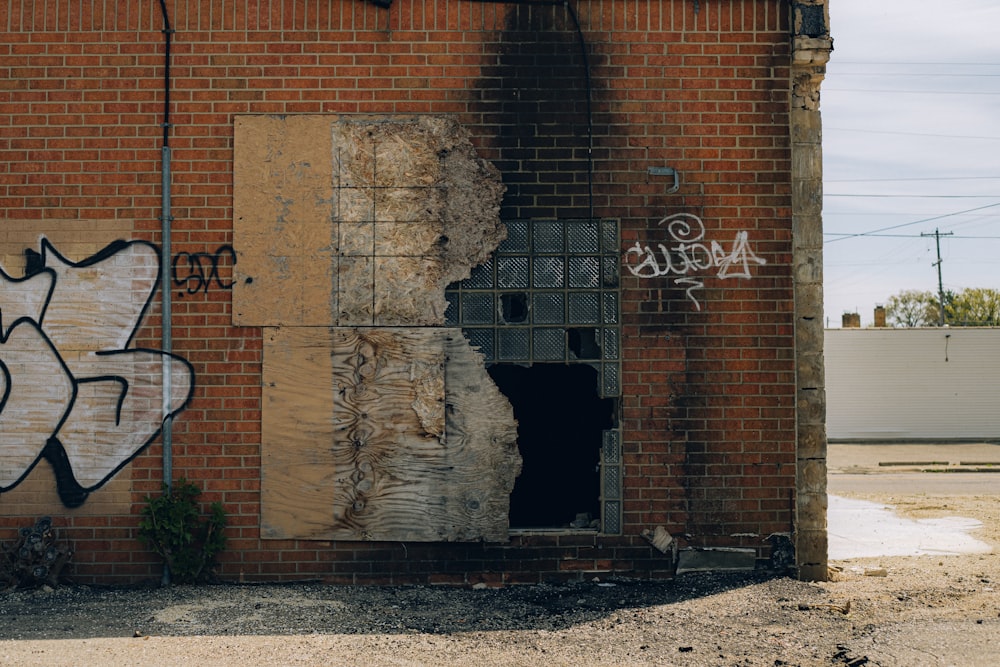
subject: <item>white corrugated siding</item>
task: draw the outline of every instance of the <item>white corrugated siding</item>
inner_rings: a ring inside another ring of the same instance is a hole
[[[829,439],[1000,439],[1000,328],[922,328],[917,329],[828,329],[825,333],[827,431]]]

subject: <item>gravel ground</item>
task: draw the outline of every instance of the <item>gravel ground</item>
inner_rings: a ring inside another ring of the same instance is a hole
[[[864,497],[896,506],[900,513],[915,518],[962,516],[979,519],[985,525],[974,536],[993,545],[994,553],[943,557],[901,557],[834,562],[840,571],[835,582],[807,583],[762,573],[689,575],[658,583],[613,579],[568,585],[520,586],[481,590],[429,587],[339,587],[315,585],[232,585],[121,590],[67,586],[51,591],[18,591],[0,595],[0,665],[175,665],[181,662],[218,665],[616,665],[929,665],[992,666],[1000,664],[1000,511],[996,496],[936,497],[922,496],[910,498]]]

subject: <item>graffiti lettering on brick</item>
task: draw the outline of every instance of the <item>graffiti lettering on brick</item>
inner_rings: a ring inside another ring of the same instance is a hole
[[[176,254],[173,258],[171,266],[173,284],[183,286],[188,294],[194,294],[203,291],[207,292],[213,284],[219,289],[232,290],[234,283],[230,281],[224,281],[219,274],[219,269],[227,260],[230,267],[236,265],[236,254],[234,249],[231,245],[225,244],[216,249],[214,253],[192,253],[184,252]]]
[[[158,250],[150,243],[118,241],[79,263],[61,256],[46,238],[41,240],[41,254],[26,251],[31,259],[26,277],[14,279],[0,268],[0,492],[16,487],[43,458],[52,465],[60,498],[69,508],[81,505],[91,493],[109,480],[159,434],[165,420],[183,411],[193,392],[194,378],[193,366],[182,357],[157,350],[133,347],[133,339],[154,296],[159,281],[160,261]]]
[[[716,278],[725,280],[733,278],[750,279],[752,265],[766,265],[766,260],[756,256],[750,247],[746,230],[736,232],[731,244],[728,248],[718,241],[705,239],[706,232],[704,223],[698,216],[687,213],[677,213],[661,219],[657,224],[666,229],[667,239],[666,243],[657,243],[655,252],[649,245],[641,245],[638,241],[625,252],[625,267],[632,275],[646,279],[673,276],[672,280],[676,285],[684,287],[686,295],[700,311],[701,306],[694,292],[704,287],[702,274],[712,272]]]

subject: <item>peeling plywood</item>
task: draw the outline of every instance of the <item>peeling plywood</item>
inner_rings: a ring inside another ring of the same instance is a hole
[[[262,533],[265,538],[419,541],[506,540],[509,496],[520,467],[512,408],[485,372],[481,356],[471,348],[459,330],[420,328],[267,328],[264,347]]]
[[[457,330],[437,328],[445,322],[445,288],[485,261],[507,234],[498,217],[503,188],[498,171],[477,156],[465,131],[451,119],[434,117],[244,116],[235,121],[234,247],[238,257],[233,294],[234,324],[265,327],[262,433],[262,536],[272,538],[429,541],[506,539],[510,493],[520,467],[512,408],[487,375],[481,358]]]
[[[507,234],[498,217],[503,188],[497,169],[477,156],[465,130],[451,119],[431,116],[240,116],[235,127],[234,244],[238,258],[233,296],[235,324],[257,326],[432,326],[444,324],[445,286],[468,276],[471,269],[485,260]]]

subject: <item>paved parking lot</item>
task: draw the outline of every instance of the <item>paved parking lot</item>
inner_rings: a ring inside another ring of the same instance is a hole
[[[931,495],[965,495],[1000,494],[1000,443],[841,444],[835,443],[828,446],[828,490],[832,494],[879,493],[911,493],[915,491]]]

